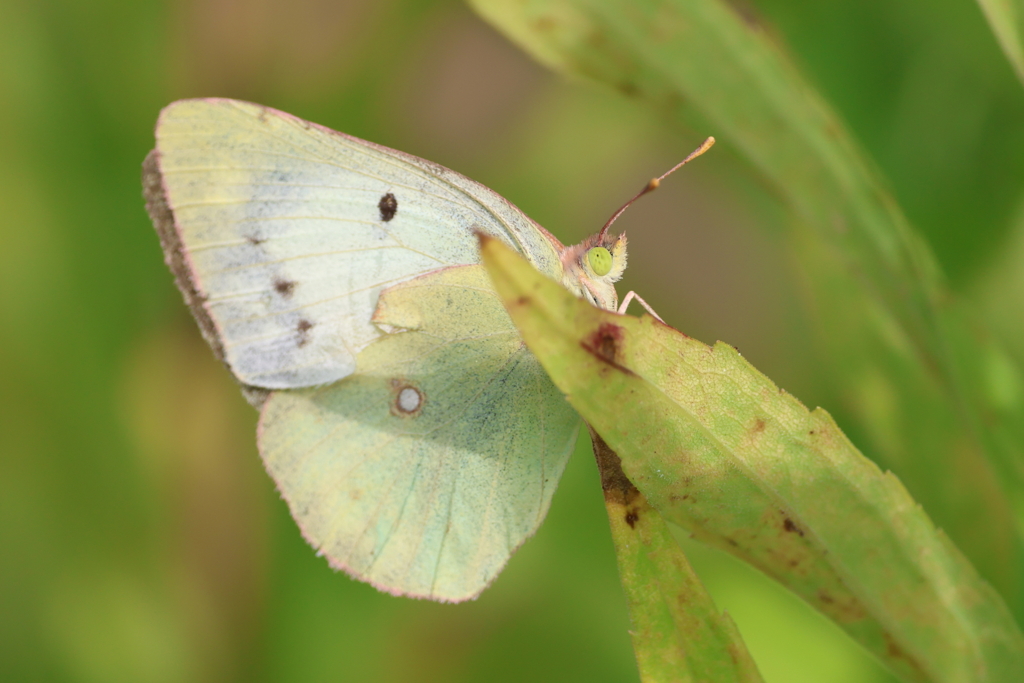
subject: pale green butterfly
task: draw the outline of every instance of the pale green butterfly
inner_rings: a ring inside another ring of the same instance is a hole
[[[511,555],[540,525],[575,441],[580,420],[524,345],[479,263],[476,230],[495,236],[520,251],[537,268],[593,304],[613,310],[619,305],[614,285],[626,266],[626,236],[609,237],[607,229],[569,248],[493,191],[437,164],[327,129],[266,107],[224,98],[178,101],[163,109],[156,128],[156,147],[143,164],[146,201],[171,270],[207,341],[240,383],[248,400],[261,410],[258,437],[260,455],[306,539],[336,567],[389,593],[454,602],[476,597],[498,574]]]

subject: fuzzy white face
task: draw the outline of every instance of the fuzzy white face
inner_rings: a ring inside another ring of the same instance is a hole
[[[618,296],[613,283],[621,279],[627,263],[626,250],[627,239],[624,233],[617,236],[594,234],[579,244],[564,248],[560,255],[564,271],[563,284],[577,295],[606,310],[616,310],[618,306]]]

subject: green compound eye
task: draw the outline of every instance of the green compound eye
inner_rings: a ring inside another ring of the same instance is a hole
[[[612,257],[608,249],[601,247],[595,247],[588,250],[587,256],[590,265],[596,275],[601,276],[607,275],[611,271],[612,265]]]

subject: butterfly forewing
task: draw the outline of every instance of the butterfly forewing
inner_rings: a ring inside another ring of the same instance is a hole
[[[323,128],[271,109],[235,100],[182,100],[163,110],[157,128],[157,147],[145,183],[154,221],[160,226],[166,255],[197,315],[214,329],[207,331],[241,383],[259,387],[288,388],[326,384],[352,373],[358,352],[382,334],[371,321],[381,289],[447,266],[479,262],[474,227],[495,235],[525,253],[541,271],[559,277],[558,242],[496,193],[436,164]]]
[[[377,321],[409,331],[386,335],[359,353],[357,373],[328,387],[274,393],[262,410],[259,450],[308,540],[340,568],[389,592],[449,601],[473,598],[497,575],[511,554],[540,524],[576,438],[580,420],[522,342],[480,265],[441,270],[383,292]]]

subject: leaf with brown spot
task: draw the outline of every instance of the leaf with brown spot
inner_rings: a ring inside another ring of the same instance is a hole
[[[731,618],[720,612],[694,572],[663,518],[623,473],[619,456],[591,429],[594,452],[600,474],[618,567],[630,614],[630,630],[641,678],[645,683],[668,682],[760,683],[762,679]]]
[[[483,260],[501,297],[508,303],[529,291],[532,303],[507,307],[530,349],[579,413],[621,458],[622,473],[666,520],[687,528],[696,539],[734,554],[780,582],[834,621],[907,681],[1011,681],[1010,673],[1024,671],[1024,637],[1003,602],[950,541],[941,533],[891,473],[884,473],[857,450],[823,409],[809,410],[750,365],[734,349],[720,342],[711,348],[646,316],[639,319],[600,310],[577,298],[493,239],[482,245]],[[630,371],[607,373],[608,363],[581,346],[608,324],[622,331],[615,345],[615,363]],[[755,440],[750,438],[749,427],[759,419],[765,424]]]
[[[862,446],[884,467],[897,468],[908,487],[1015,610],[1018,621],[1024,619],[1024,517],[1014,512],[1024,484],[1024,400],[1003,401],[995,395],[1024,397],[1024,371],[970,303],[951,291],[924,236],[916,231],[871,159],[786,45],[779,44],[782,35],[746,20],[740,3],[723,0],[469,0],[479,14],[537,60],[560,73],[620,91],[691,136],[697,131],[715,133],[778,198],[777,210],[789,218],[778,221],[805,292],[813,317],[808,345],[817,344],[815,373],[835,392],[829,400],[843,400],[851,426],[864,436]],[[1024,78],[1024,0],[978,0],[999,42],[1020,77]],[[1019,296],[997,285],[1013,279],[990,279],[999,319],[1019,318]],[[1009,393],[992,390],[990,357],[1006,358],[998,375]],[[1005,261],[1012,273],[1021,269],[1013,259]]]

